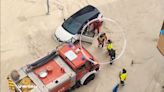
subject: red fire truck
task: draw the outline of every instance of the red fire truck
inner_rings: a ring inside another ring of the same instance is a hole
[[[40,59],[33,63],[23,67],[17,70],[12,71],[9,76],[9,79],[11,79],[13,83],[15,88],[15,92],[65,92],[79,87],[87,84],[96,77],[95,76],[96,73],[99,69],[99,65],[96,59],[84,48],[80,48],[80,45],[78,44],[64,44],[55,51],[52,52],[46,56]],[[87,59],[88,58],[94,61],[95,62],[91,62]],[[87,56],[87,58],[83,55],[82,52]]]

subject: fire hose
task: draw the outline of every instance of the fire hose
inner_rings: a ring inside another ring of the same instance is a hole
[[[124,53],[126,48],[127,42],[125,35],[125,32],[124,32],[122,27],[121,27],[119,23],[112,19],[108,18],[104,18],[106,17],[102,18],[102,20],[106,20],[111,22],[115,24],[117,26],[118,26],[121,31],[124,41],[124,42],[121,53],[113,60],[110,62],[114,62],[114,61],[119,59]],[[87,56],[82,49],[82,45],[81,38],[82,40],[82,35],[86,27],[93,22],[98,21],[100,20],[98,19],[94,19],[90,21],[82,28],[82,31],[80,37],[80,42],[79,40],[80,44],[81,51],[85,58],[89,60],[88,61],[92,62],[93,63],[95,62],[91,59],[87,57]],[[108,61],[106,62],[98,63],[101,64],[107,64],[111,63]]]

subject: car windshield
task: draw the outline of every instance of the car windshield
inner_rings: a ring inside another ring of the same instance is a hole
[[[87,6],[85,7],[79,11],[77,12],[66,20],[62,25],[62,27],[70,33],[74,35],[81,31],[82,27],[89,21],[97,17],[99,13],[99,12],[95,7],[91,6]]]
[[[62,26],[64,26],[62,27],[70,33],[74,35],[77,33],[78,33],[78,32],[80,29],[82,25],[81,23],[74,19],[70,17],[67,21],[64,22]]]

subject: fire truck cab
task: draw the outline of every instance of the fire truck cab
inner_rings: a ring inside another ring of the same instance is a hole
[[[72,89],[80,87],[81,85],[85,85],[94,79],[96,73],[99,69],[99,65],[96,59],[84,48],[80,49],[80,45],[78,44],[75,45],[71,44],[65,44],[61,47],[60,47],[55,51],[31,64],[30,64],[19,69],[11,72],[9,77],[13,82],[13,83],[15,86],[15,92],[65,92]],[[81,53],[82,49],[86,56],[94,61],[94,63],[91,62],[87,60],[85,56]]]

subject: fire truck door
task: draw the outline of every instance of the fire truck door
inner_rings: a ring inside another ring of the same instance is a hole
[[[81,79],[83,76],[84,75],[88,72],[88,71],[85,66],[86,65],[82,65],[82,66],[78,68],[77,73],[77,80]]]

